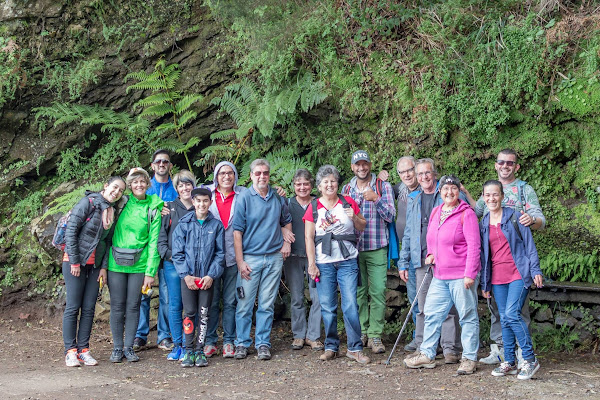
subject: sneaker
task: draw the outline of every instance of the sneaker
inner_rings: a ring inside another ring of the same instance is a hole
[[[89,351],[89,347],[81,350],[78,355],[78,360],[84,363],[84,365],[89,366],[94,366],[98,365],[98,361],[92,357],[92,356]]]
[[[371,348],[372,352],[376,354],[383,353],[385,352],[385,347],[382,342],[380,338],[376,337],[372,338],[368,338],[368,342],[367,347]]]
[[[187,368],[189,367],[193,367],[195,364],[195,356],[194,352],[190,350],[186,350],[182,361],[181,363],[181,367]]]
[[[147,342],[147,341],[139,337],[135,337],[133,344],[133,349],[134,351],[138,351],[142,349],[146,346]]]
[[[431,369],[436,367],[435,359],[432,360],[423,353],[419,352],[419,354],[415,356],[407,358],[404,361],[405,366],[413,369],[426,368]]]
[[[204,367],[208,366],[208,362],[207,358],[203,352],[197,352],[195,358],[195,366],[198,367]]]
[[[123,351],[123,355],[129,363],[130,362],[137,362],[140,360],[138,356],[137,356],[132,348],[124,348]]]
[[[489,365],[499,364],[504,361],[504,352],[503,347],[501,347],[496,344],[491,344],[490,347],[490,353],[487,357],[483,358],[480,359],[479,362]]]
[[[324,350],[324,346],[322,342],[321,341],[317,339],[318,340],[313,341],[309,339],[306,339],[305,342],[307,345],[311,347],[311,350],[316,351],[320,351]]]
[[[526,359],[523,363],[523,367],[520,371],[517,376],[517,379],[522,380],[524,380],[531,379],[539,369],[540,365],[537,359],[537,358],[532,362],[527,362]]]
[[[157,347],[162,350],[166,350],[164,351],[171,350],[174,346],[174,344],[171,338],[165,338],[159,342]]]
[[[68,350],[65,356],[65,362],[67,367],[80,367],[81,365],[79,361],[76,348]]]
[[[305,341],[304,339],[296,338],[294,338],[291,347],[294,350],[300,350],[304,347]]]
[[[269,347],[266,345],[262,345],[258,347],[258,359],[261,360],[269,360],[271,359],[271,355]]]
[[[407,352],[414,352],[418,350],[418,347],[414,338],[412,341],[404,346],[404,350]]]
[[[367,348],[368,338],[367,334],[361,334],[360,339],[362,343],[364,349],[366,346]]]
[[[244,359],[247,357],[248,353],[248,349],[244,346],[236,346],[234,357],[236,359]]]
[[[333,359],[337,357],[338,353],[332,350],[325,350],[325,352],[318,358],[322,361],[328,361]]]
[[[172,361],[177,361],[181,359],[179,358],[182,358],[183,349],[180,344],[176,344],[171,351],[167,356],[167,360]]]
[[[462,358],[464,359],[461,359],[459,368],[457,370],[458,375],[468,375],[472,374],[476,371],[477,367],[477,362],[466,358]]]
[[[218,350],[216,346],[212,344],[208,344],[210,345],[205,345],[203,350],[204,354],[207,358],[209,358],[216,354]]]
[[[455,364],[459,362],[460,360],[460,355],[456,353],[445,353],[444,356],[445,364]]]
[[[514,375],[518,373],[517,366],[505,361],[506,362],[503,362],[491,372],[491,375],[494,376],[498,377],[508,375]]]
[[[346,357],[350,358],[356,361],[360,364],[366,364],[370,363],[370,359],[368,356],[364,355],[362,351],[349,351],[349,349],[346,353]]]
[[[235,354],[235,350],[234,345],[230,343],[227,343],[223,345],[223,357],[226,358],[233,358]]]
[[[123,358],[123,350],[121,349],[113,349],[111,355],[109,359],[110,362],[117,363],[121,363]]]

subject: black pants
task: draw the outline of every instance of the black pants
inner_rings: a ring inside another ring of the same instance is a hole
[[[75,348],[79,351],[89,347],[89,341],[95,313],[95,304],[97,299],[99,287],[98,279],[100,268],[94,268],[94,265],[81,265],[80,274],[77,278],[71,274],[70,262],[63,262],[62,266],[62,270],[65,282],[66,294],[66,304],[63,316],[63,337],[65,352]]]
[[[186,349],[194,349],[194,341],[197,331],[197,338],[195,342],[195,351],[202,351],[204,346],[207,332],[208,314],[212,301],[213,293],[213,287],[207,290],[190,290],[186,285],[184,280],[181,280],[181,288],[182,300],[184,311],[183,330],[185,338],[185,345]],[[194,326],[194,321],[198,321],[198,327]]]
[[[108,271],[107,283],[109,287],[111,308],[110,315],[110,323],[113,340],[114,349],[132,348],[138,324],[141,299],[141,290],[144,279],[144,273],[124,273]],[[125,339],[122,338],[125,333]]]

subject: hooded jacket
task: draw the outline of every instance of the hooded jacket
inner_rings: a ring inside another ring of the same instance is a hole
[[[144,248],[137,263],[131,266],[123,266],[116,264],[111,250],[109,253],[108,268],[110,271],[126,273],[143,273],[147,276],[153,277],[156,273],[158,269],[160,261],[157,244],[161,223],[161,211],[164,203],[155,195],[150,195],[146,194],[145,200],[139,200],[134,196],[129,196],[129,199],[119,216],[114,228],[114,233],[112,239],[112,246],[121,248],[134,249]],[[150,232],[148,229],[148,212],[149,208],[156,211],[150,227]]]
[[[174,201],[178,196],[177,192],[173,185],[171,178],[169,177],[167,182],[163,183],[157,182],[155,175],[151,180],[151,184],[150,188],[146,192],[147,195],[154,195],[158,196],[161,200],[166,201]]]
[[[523,281],[525,287],[529,288],[533,282],[533,277],[537,275],[542,275],[539,259],[537,251],[530,228],[524,226],[517,220],[517,226],[521,234],[522,240],[519,236],[513,224],[510,219],[515,212],[512,208],[502,207],[501,230],[508,241],[512,256],[518,271]],[[489,236],[490,232],[489,225],[490,214],[488,212],[480,222],[479,227],[481,234],[481,253],[482,274],[481,283],[483,291],[491,291],[491,275],[492,263],[490,251]]]
[[[234,172],[234,183],[233,190],[235,193],[231,208],[227,227],[225,230],[225,267],[237,266],[235,255],[233,233],[233,219],[235,207],[240,194],[248,188],[237,185],[238,179],[238,173],[236,167],[231,163],[227,161],[222,161],[216,165],[213,175],[215,177],[213,184],[205,186],[213,192],[212,199],[212,203],[209,210],[213,215],[213,217],[222,222],[216,201],[216,196],[219,195],[216,189],[218,185],[217,178],[219,170],[224,166],[228,166],[232,168]]]
[[[194,211],[194,207],[186,208],[179,198],[178,198],[173,201],[166,204],[170,211],[170,214],[162,217],[161,226],[158,241],[158,251],[162,260],[171,261],[172,255],[172,234],[177,226],[181,218],[191,211]]]
[[[106,251],[107,247],[109,230],[105,230],[102,223],[102,215],[105,210],[112,206],[100,193],[90,191],[86,191],[84,197],[73,208],[66,227],[65,238],[66,245],[65,250],[69,258],[69,264],[82,264],[86,262],[95,250],[95,267],[106,267],[107,263]]]
[[[199,277],[209,276],[213,279],[219,278],[223,272],[225,256],[224,245],[224,231],[223,224],[218,220],[209,211],[206,218],[202,224],[198,222],[195,212],[188,212],[179,222],[173,233],[173,237],[172,260],[176,270],[182,280],[188,275]]]
[[[434,254],[435,264],[432,272],[436,278],[442,280],[460,279],[467,277],[475,280],[481,269],[480,250],[480,238],[476,214],[466,201],[460,200],[458,207],[457,206],[440,226],[440,216],[443,205],[436,206],[432,211],[429,221],[427,236],[427,254]]]

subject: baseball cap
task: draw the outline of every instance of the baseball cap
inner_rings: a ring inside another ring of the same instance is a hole
[[[371,161],[367,151],[363,150],[356,150],[352,155],[351,164],[355,164],[359,161],[363,160],[368,162],[370,163]]]

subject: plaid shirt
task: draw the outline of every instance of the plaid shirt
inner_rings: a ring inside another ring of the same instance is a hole
[[[365,201],[362,194],[357,188],[357,179],[355,176],[348,184],[343,187],[342,194],[350,196],[355,200],[367,222],[365,230],[361,232],[357,231],[358,241],[358,250],[363,251],[376,250],[384,247],[389,244],[389,240],[388,223],[392,222],[396,213],[393,196],[393,190],[391,186],[388,182],[382,182],[382,190],[381,197],[374,202],[370,201]],[[372,190],[376,192],[376,175],[371,173],[372,177],[370,185]]]

